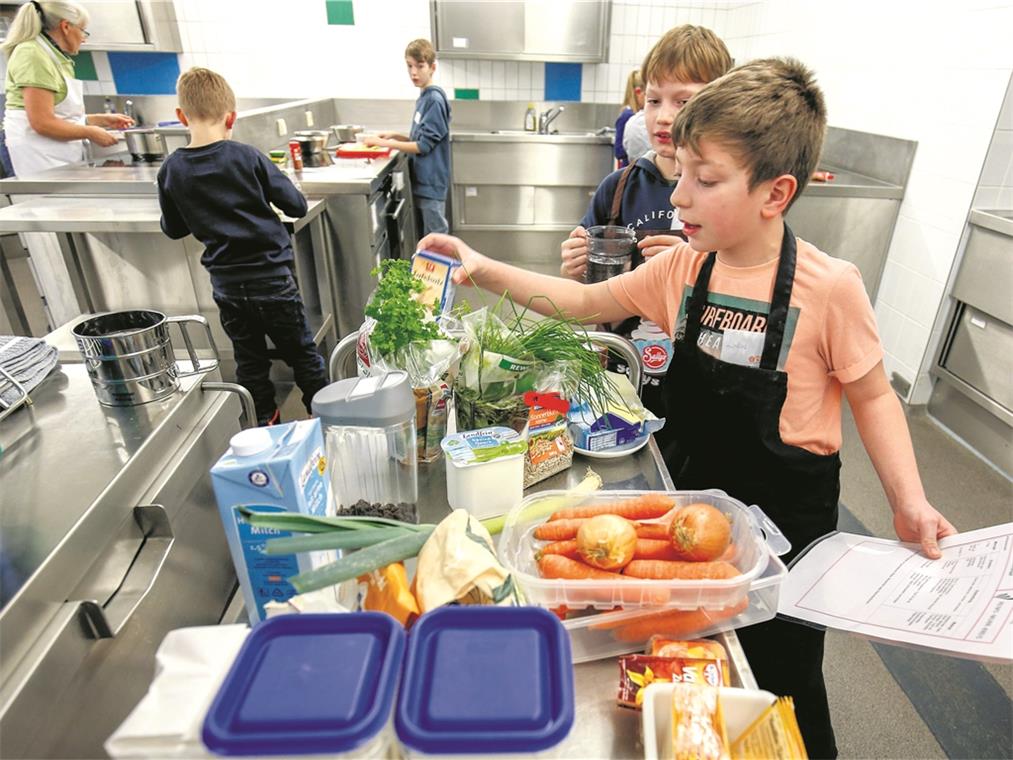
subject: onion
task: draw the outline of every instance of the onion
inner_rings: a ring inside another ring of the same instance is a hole
[[[731,535],[731,522],[721,511],[709,504],[703,503],[693,503],[677,511],[671,524],[670,533],[672,547],[680,559],[694,561],[708,561],[715,560],[722,556],[729,546]]]
[[[633,558],[635,552],[637,537],[634,525],[629,521],[616,515],[604,514],[589,518],[580,526],[576,537],[578,553],[584,561],[595,567],[606,570],[616,570],[628,564]]]

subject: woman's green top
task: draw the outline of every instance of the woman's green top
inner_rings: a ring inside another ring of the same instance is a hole
[[[50,42],[45,36],[41,35],[33,40],[28,40],[18,45],[13,51],[7,63],[5,87],[7,108],[24,109],[23,87],[32,87],[53,91],[55,105],[63,101],[67,95],[67,88],[65,77],[73,78],[75,74],[74,61]],[[55,55],[56,60],[48,53],[45,47],[49,48]]]

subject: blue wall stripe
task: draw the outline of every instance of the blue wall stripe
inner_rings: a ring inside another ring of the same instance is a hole
[[[174,94],[176,82],[180,73],[177,53],[152,53],[108,52],[108,59],[118,95],[155,95]]]
[[[580,101],[581,97],[582,77],[582,63],[560,63],[546,62],[545,66],[544,79],[545,85],[543,98],[547,101]]]

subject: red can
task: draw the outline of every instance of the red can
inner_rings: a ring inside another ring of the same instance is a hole
[[[289,143],[289,149],[292,159],[294,170],[302,170],[304,166],[300,142],[296,140],[291,140]]]

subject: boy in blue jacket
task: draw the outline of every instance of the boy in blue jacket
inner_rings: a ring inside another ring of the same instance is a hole
[[[447,232],[449,228],[446,218],[446,198],[449,185],[450,163],[449,125],[451,118],[449,102],[443,90],[431,82],[436,68],[435,50],[427,39],[416,39],[406,47],[405,56],[408,72],[412,82],[421,91],[416,103],[409,136],[384,131],[378,136],[368,136],[363,139],[364,145],[388,147],[410,154],[414,201],[421,218],[422,235],[432,232]]]
[[[293,218],[306,215],[307,201],[287,176],[256,148],[229,139],[236,119],[234,92],[222,76],[205,68],[193,68],[181,75],[177,83],[178,119],[190,128],[190,144],[173,152],[164,162],[157,176],[162,231],[173,240],[192,234],[206,246],[200,262],[210,272],[214,299],[219,308],[222,325],[234,347],[238,381],[253,395],[259,426],[279,422],[266,339],[268,335],[283,359],[292,367],[308,413],[313,395],[327,383],[323,360],[314,341],[294,275],[294,257],[289,234],[271,204]]]

